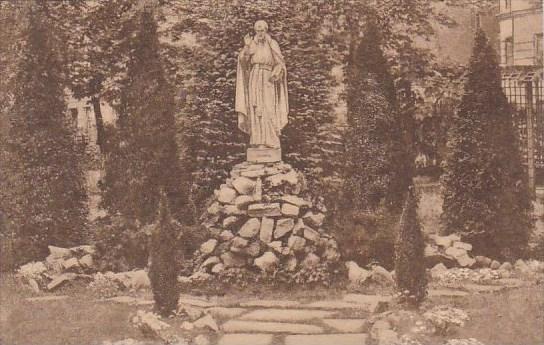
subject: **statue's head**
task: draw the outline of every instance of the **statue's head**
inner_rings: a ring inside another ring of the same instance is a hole
[[[263,20],[259,20],[254,24],[254,28],[256,35],[256,39],[259,40],[264,40],[268,30],[268,24]]]

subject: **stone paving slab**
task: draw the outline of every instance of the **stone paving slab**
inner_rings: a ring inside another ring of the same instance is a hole
[[[242,302],[238,304],[242,307],[252,307],[273,308],[289,308],[296,307],[300,305],[300,301],[286,300],[254,300],[252,301]]]
[[[216,304],[202,299],[187,297],[180,297],[178,301],[178,304],[184,304],[199,307],[207,308],[216,306]]]
[[[248,334],[241,333],[237,334],[227,334],[222,336],[219,340],[218,345],[270,345],[273,339],[273,335],[269,334]]]
[[[252,311],[239,318],[242,320],[265,321],[287,321],[291,322],[296,321],[307,321],[315,319],[329,318],[335,315],[335,312],[318,310],[290,309],[260,309],[258,310]]]
[[[302,305],[301,307],[305,308],[320,309],[361,309],[361,304],[340,300],[325,300],[323,301],[317,301]]]
[[[431,297],[463,297],[469,295],[469,293],[465,291],[453,289],[429,289],[428,292],[428,296]]]
[[[367,295],[363,294],[349,293],[351,294],[346,294],[343,298],[344,301],[346,301],[354,303],[364,304],[374,302],[388,302],[392,301],[393,297],[394,296],[386,295]]]
[[[290,335],[285,337],[285,345],[353,345],[365,345],[368,337],[367,334],[361,333],[356,334],[335,334],[313,335]]]
[[[343,298],[344,301],[353,303],[358,305],[362,309],[368,312],[373,313],[383,311],[384,308],[387,308],[388,302],[392,301],[393,297],[384,295],[376,295],[354,294],[346,294]]]
[[[224,323],[221,328],[226,333],[278,333],[301,334],[316,334],[323,333],[323,328],[318,326],[296,323],[272,322],[249,321],[235,320],[231,320]]]
[[[115,297],[109,298],[104,301],[106,301],[124,304],[135,305],[151,305],[155,304],[153,300],[147,300],[139,298],[137,298],[129,296],[117,296]]]
[[[47,296],[35,297],[25,298],[25,301],[32,302],[52,301],[63,300],[69,298],[69,296],[65,295],[54,295],[52,296]]]
[[[224,307],[212,307],[207,309],[211,314],[213,316],[219,318],[234,318],[242,314],[248,310],[244,308]]]
[[[367,321],[364,319],[323,319],[324,324],[334,329],[339,332],[344,333],[360,333]]]

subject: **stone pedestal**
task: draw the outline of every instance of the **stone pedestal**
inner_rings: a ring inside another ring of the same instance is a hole
[[[264,147],[262,148],[259,147],[255,148],[247,148],[247,162],[256,163],[272,163],[281,161],[281,148],[270,148]]]
[[[285,163],[280,161],[269,163],[244,162],[234,166],[227,181],[216,191],[203,218],[203,224],[209,234],[208,239],[201,247],[198,254],[201,260],[198,271],[215,274],[231,267],[253,268],[263,271],[271,271],[282,268],[291,271],[297,271],[301,268],[310,269],[317,264],[336,262],[339,258],[337,243],[324,227],[325,211],[324,205],[314,205],[308,196],[304,176]],[[256,152],[248,150],[248,156]]]

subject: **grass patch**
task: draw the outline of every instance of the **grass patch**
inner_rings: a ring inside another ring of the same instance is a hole
[[[471,320],[459,332],[461,338],[476,338],[487,345],[517,345],[521,344],[530,345],[544,344],[544,286],[540,285],[519,288],[492,294],[473,294],[461,301],[461,307],[469,313]]]
[[[42,301],[28,302],[25,298],[37,295],[19,286],[12,275],[4,275],[0,280],[0,344],[13,345],[71,345],[100,344],[106,340],[119,340],[127,338],[143,339],[141,333],[132,327],[129,322],[129,315],[139,308],[138,307],[97,301],[81,290],[72,289],[63,291],[70,296],[66,299],[53,301]]]

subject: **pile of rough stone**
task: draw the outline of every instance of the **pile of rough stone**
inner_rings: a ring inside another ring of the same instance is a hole
[[[463,281],[470,281],[478,283],[484,283],[503,278],[509,278],[514,275],[519,276],[528,275],[533,276],[544,272],[544,263],[536,260],[531,260],[525,261],[521,259],[516,260],[513,264],[507,261],[503,262],[502,264],[497,261],[481,256],[476,256],[476,262],[473,268],[459,268],[457,267],[448,269],[441,263],[434,266],[430,271],[432,277],[443,283],[455,283]]]
[[[64,248],[52,246],[48,246],[50,253],[46,258],[44,263],[56,272],[67,272],[88,273],[95,270],[93,258],[95,251],[94,246],[88,245],[83,245],[75,247],[69,248]]]
[[[425,248],[425,259],[427,267],[433,267],[438,264],[442,264],[448,268],[455,267],[470,267],[474,266],[476,262],[475,258],[471,257],[469,253],[472,249],[472,245],[466,242],[462,242],[459,236],[455,234],[452,234],[447,236],[430,235],[429,240]]]
[[[17,272],[17,276],[37,292],[43,289],[52,291],[66,282],[79,278],[92,279],[89,274],[95,271],[93,259],[93,255],[95,251],[94,247],[89,245],[83,245],[75,247],[69,248],[64,248],[52,246],[48,246],[50,253],[43,262],[31,262],[20,267]]]
[[[393,273],[388,271],[384,268],[378,265],[372,265],[369,270],[361,267],[354,261],[349,261],[345,263],[348,273],[348,278],[351,284],[356,285],[363,285],[367,282],[370,282],[385,286],[392,286],[394,283]]]
[[[53,246],[48,246],[50,253],[43,262],[30,262],[20,267],[17,271],[17,277],[36,292],[44,291],[52,291],[69,282],[76,280],[82,280],[93,283],[97,280],[108,280],[116,284],[119,288],[123,288],[136,290],[144,288],[149,288],[150,284],[147,272],[143,270],[136,270],[132,271],[115,273],[111,272],[101,273],[96,273],[97,270],[93,260],[93,256],[95,252],[95,248],[90,245],[83,245],[75,247],[69,248],[64,248]]]
[[[304,177],[289,165],[282,162],[259,164],[245,162],[234,166],[226,183],[214,192],[214,197],[204,216],[204,224],[209,234],[209,240],[202,244],[197,254],[201,261],[197,271],[215,274],[231,267],[246,268],[254,267],[264,271],[272,271],[280,267],[290,271],[295,271],[302,267],[310,268],[322,262],[336,262],[339,258],[337,243],[323,227],[325,207],[320,203],[313,204],[308,197]]]
[[[426,266],[432,269],[436,275],[440,275],[444,271],[451,268],[461,268],[480,269],[478,276],[480,280],[491,279],[505,278],[510,276],[510,272],[515,271],[519,273],[533,273],[540,272],[543,268],[544,263],[534,260],[524,261],[519,259],[513,264],[509,262],[500,262],[484,256],[471,256],[472,244],[461,242],[459,236],[455,234],[447,236],[430,235],[429,240],[425,248],[425,256]],[[461,275],[469,271],[458,271]]]

